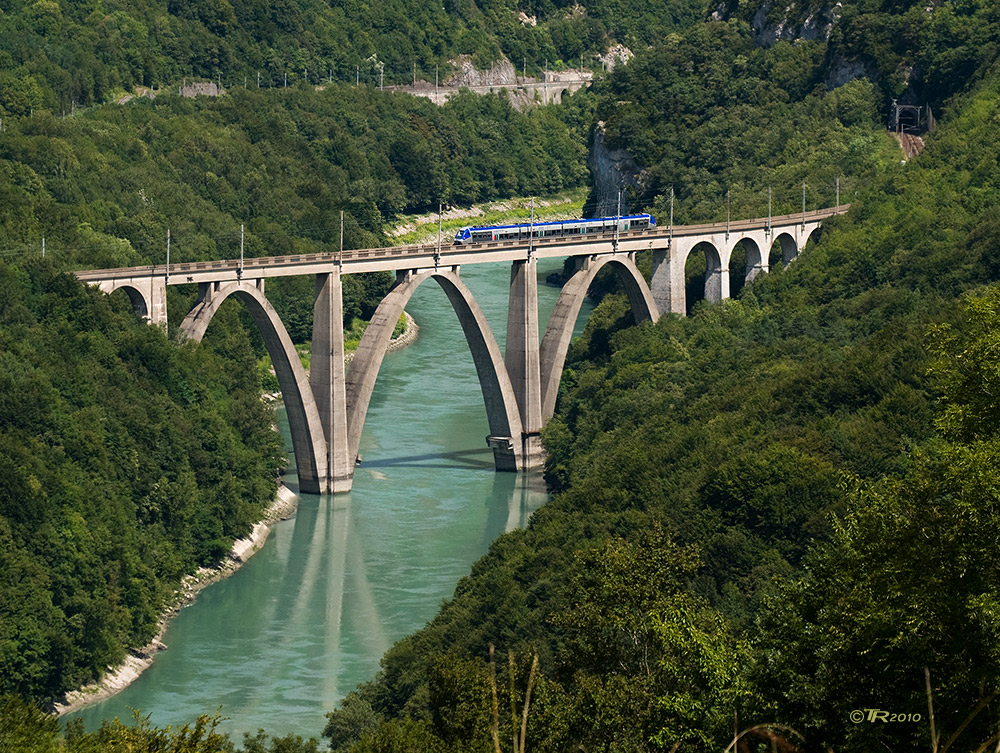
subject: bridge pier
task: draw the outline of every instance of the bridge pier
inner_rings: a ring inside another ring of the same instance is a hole
[[[689,249],[681,249],[679,241],[671,239],[666,247],[653,249],[651,283],[650,287],[652,296],[660,312],[685,314],[686,305],[684,283],[684,265]]]
[[[544,459],[538,432],[554,412],[562,370],[579,310],[593,277],[610,263],[622,281],[636,322],[659,319],[660,312],[686,313],[684,270],[688,254],[702,243],[706,251],[706,299],[716,301],[730,297],[729,263],[735,245],[745,243],[747,281],[768,268],[773,241],[780,242],[783,264],[790,263],[825,219],[847,211],[848,205],[806,213],[689,227],[677,226],[583,238],[533,239],[527,243],[441,246],[437,244],[343,252],[264,257],[252,260],[204,262],[77,272],[78,277],[108,293],[124,288],[137,314],[152,324],[166,327],[166,286],[198,283],[199,299],[179,328],[179,337],[200,340],[216,311],[231,294],[243,300],[257,324],[272,359],[289,417],[301,489],[310,492],[344,492],[351,488],[360,437],[375,381],[393,330],[410,296],[422,282],[432,278],[445,292],[459,320],[477,370],[489,424],[488,442],[498,470],[520,470],[539,466]],[[265,277],[315,274],[312,372],[307,376],[284,325],[264,295]],[[341,274],[396,270],[397,282],[378,306],[349,370],[344,367]],[[460,265],[489,262],[511,263],[506,347],[502,354],[480,308],[459,276]],[[562,289],[539,344],[536,258],[574,257],[576,271]],[[648,287],[635,264],[636,252],[653,251],[652,283]]]
[[[355,459],[349,455],[347,418],[346,383],[344,357],[343,311],[341,274],[338,269],[328,273],[317,274],[309,381],[317,407],[326,442],[327,476],[323,485],[329,493],[347,492],[352,488]]]
[[[328,477],[326,443],[311,385],[292,342],[278,314],[264,296],[256,280],[240,280],[223,283],[212,281],[199,285],[199,298],[180,326],[177,335],[179,340],[201,341],[220,306],[232,295],[242,299],[247,306],[256,324],[271,358],[287,412],[295,457],[300,490],[311,493],[322,493],[328,490]]]
[[[540,467],[544,462],[544,453],[540,438],[542,424],[540,353],[537,289],[537,263],[535,257],[524,260],[514,261],[511,266],[508,314],[504,361],[516,398],[522,425],[521,438],[523,468]]]

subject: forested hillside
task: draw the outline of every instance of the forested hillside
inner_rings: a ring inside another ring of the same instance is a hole
[[[787,271],[775,267],[734,300],[631,328],[623,298],[607,296],[570,353],[557,415],[544,432],[553,499],[527,528],[499,538],[430,624],[389,651],[379,677],[348,696],[324,731],[335,751],[457,751],[538,750],[723,750],[742,729],[753,751],[790,743],[805,751],[995,747],[1000,686],[1000,581],[995,565],[998,494],[996,328],[1000,321],[999,18],[991,2],[718,3],[490,5],[355,7],[290,3],[279,8],[228,3],[96,9],[53,3],[3,5],[0,160],[0,343],[1,558],[0,667],[3,689],[40,700],[87,678],[147,634],[171,579],[218,554],[260,509],[277,460],[254,374],[261,343],[229,309],[196,355],[130,318],[123,299],[99,297],[56,271],[81,266],[161,262],[167,227],[175,239],[173,260],[234,256],[243,222],[251,254],[330,248],[344,209],[350,247],[381,242],[384,219],[400,211],[577,185],[584,180],[584,140],[594,123],[645,168],[632,199],[663,220],[672,188],[677,223],[725,218],[765,213],[770,186],[774,213],[798,210],[804,181],[809,208],[832,205],[837,179],[852,213],[832,221]],[[602,49],[625,40],[639,55],[562,108],[515,113],[501,97],[459,97],[444,107],[342,83],[317,91],[304,79],[326,68],[348,78],[373,53],[390,68],[429,67],[464,52],[485,64],[504,54],[532,65]],[[205,721],[180,734],[111,725],[91,736],[74,727],[61,743],[54,725],[12,699],[0,707],[8,738],[38,750],[105,750],[114,744],[208,751],[232,749]],[[185,74],[251,81],[217,100],[173,95],[59,118],[63,107],[108,100],[117,89],[176,82]],[[932,103],[941,125],[909,164],[884,132],[886,106],[894,99]],[[273,297],[297,341],[308,338],[311,290],[286,284]],[[363,314],[386,281],[375,277],[345,287],[348,312]],[[287,67],[293,86],[273,91],[252,86],[258,68],[274,83]],[[851,714],[881,709],[907,718],[889,725]],[[177,322],[193,291],[171,291],[171,319]],[[290,739],[272,750],[310,750],[309,743]]]
[[[340,212],[345,212],[345,248],[384,246],[383,223],[398,212],[436,209],[439,201],[468,203],[485,199],[548,192],[582,184],[586,177],[584,145],[573,141],[570,130],[546,108],[519,114],[502,97],[459,96],[440,108],[423,99],[337,85],[320,92],[304,86],[282,91],[237,91],[226,97],[187,99],[174,95],[103,108],[65,119],[43,114],[7,122],[0,145],[0,173],[8,178],[0,186],[0,255],[40,256],[44,237],[48,255],[61,269],[113,267],[165,262],[167,230],[172,231],[171,261],[238,258],[243,224],[247,257],[336,250],[340,241]],[[312,281],[301,279],[275,281],[269,294],[296,342],[309,340],[312,314]],[[345,277],[345,320],[369,314],[392,278],[387,275]],[[171,321],[179,323],[190,304],[192,291],[170,289]]]
[[[174,88],[186,77],[208,78],[228,88],[245,85],[271,87],[297,82],[348,81],[410,83],[415,65],[423,79],[433,81],[436,69],[447,76],[457,55],[469,55],[484,68],[504,56],[534,73],[546,66],[578,65],[582,57],[588,67],[602,67],[595,57],[616,42],[641,47],[702,17],[704,0],[657,0],[653,2],[595,0],[583,6],[567,0],[546,0],[521,4],[508,0],[451,0],[440,5],[411,0],[387,0],[374,4],[352,1],[283,0],[275,3],[256,0],[198,0],[191,2],[136,0],[126,3],[94,3],[75,0],[9,0],[2,4],[0,19],[0,115],[23,116],[41,108],[57,114],[90,104],[108,102],[137,87]]]
[[[213,564],[228,551],[234,537],[245,535],[274,496],[274,478],[282,460],[270,413],[261,402],[255,355],[244,332],[231,328],[198,351],[169,344],[164,333],[137,320],[123,300],[111,299],[38,261],[16,266],[0,261],[0,615],[0,691],[43,701],[95,678],[110,664],[121,662],[128,647],[144,645],[155,632],[161,610],[180,578],[198,564]]]
[[[682,220],[720,218],[727,188],[747,208],[777,175],[824,184],[854,159],[850,215],[827,223],[820,239],[789,267],[760,278],[735,301],[696,307],[693,317],[631,327],[624,298],[608,297],[598,308],[568,361],[557,414],[544,432],[549,480],[560,493],[523,530],[501,537],[427,628],[401,642],[386,655],[379,677],[347,698],[325,729],[333,749],[342,751],[495,750],[518,738],[525,716],[528,746],[538,750],[723,750],[742,729],[750,751],[790,743],[802,750],[986,749],[995,745],[1000,663],[996,650],[998,574],[993,564],[998,493],[995,365],[1000,239],[998,178],[1000,78],[995,56],[932,39],[923,47],[893,40],[893,66],[949,59],[969,76],[942,79],[928,100],[945,104],[923,154],[906,164],[876,133],[886,99],[899,93],[890,78],[860,79],[830,91],[824,83],[834,64],[833,44],[809,40],[758,47],[750,24],[734,19],[698,27],[648,51],[611,78],[597,105],[613,144],[631,149],[651,171],[640,201],[663,212],[666,186],[674,185]],[[998,38],[991,6],[942,4],[942,18],[982,39]],[[890,34],[913,9],[844,2],[844,18],[866,11],[873,36]],[[903,716],[891,724],[869,719],[869,709]]]

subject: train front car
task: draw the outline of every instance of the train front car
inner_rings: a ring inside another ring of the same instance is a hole
[[[648,214],[535,223],[532,225],[524,224],[476,227],[472,226],[462,228],[456,232],[454,243],[458,245],[473,244],[489,241],[524,241],[533,235],[535,239],[566,236],[611,233],[618,227],[621,231],[643,230],[657,227],[654,218]]]

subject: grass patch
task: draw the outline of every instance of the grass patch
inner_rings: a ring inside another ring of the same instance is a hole
[[[484,226],[528,222],[531,217],[531,197],[520,197],[474,206],[467,208],[453,208],[442,213],[441,233],[442,243],[450,245],[457,230],[466,226]],[[537,222],[580,218],[588,192],[586,186],[544,197],[535,197],[534,217]],[[389,234],[395,245],[427,243],[436,241],[438,232],[438,217],[436,213],[405,215],[400,218],[395,227]]]

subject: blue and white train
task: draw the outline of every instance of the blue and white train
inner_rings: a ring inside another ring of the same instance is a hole
[[[656,224],[654,218],[648,214],[615,217],[543,222],[523,224],[477,227],[463,227],[457,231],[454,240],[455,244],[472,244],[493,241],[525,241],[532,236],[536,238],[567,237],[613,233],[617,222],[619,232],[654,228]]]

